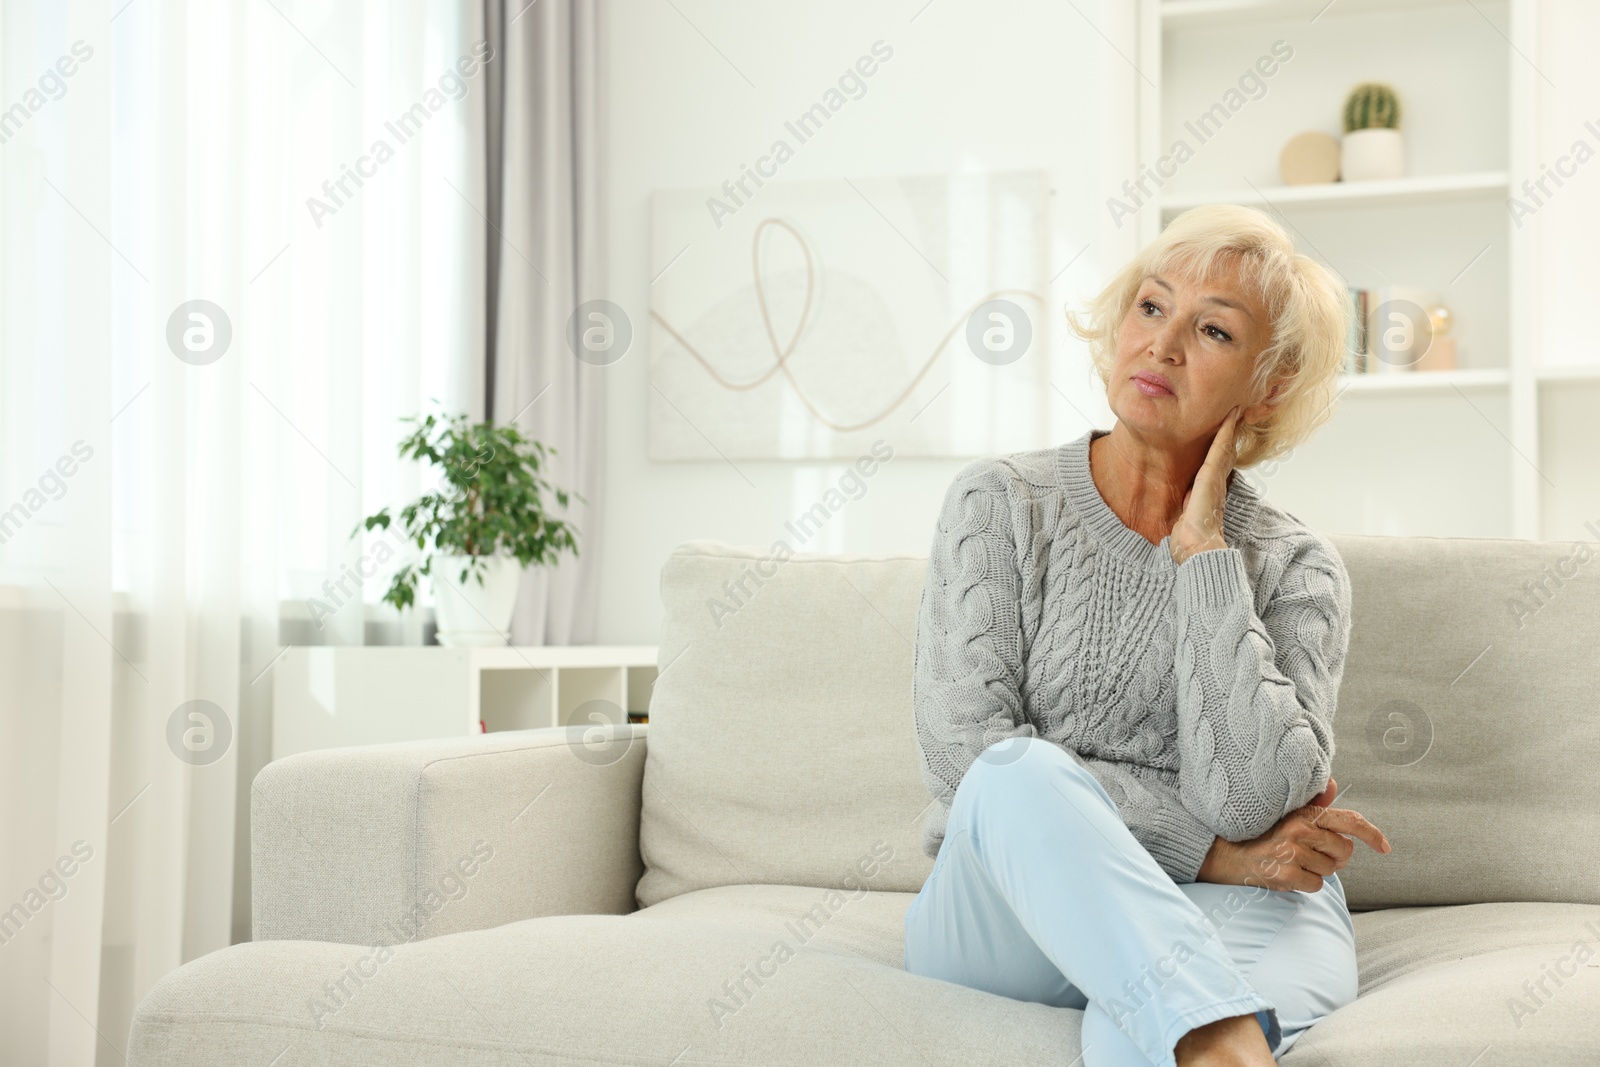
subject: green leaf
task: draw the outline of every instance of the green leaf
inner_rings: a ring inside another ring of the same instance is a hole
[[[464,413],[441,417],[431,413],[400,420],[415,427],[397,443],[399,457],[425,463],[438,470],[438,486],[400,509],[397,524],[386,507],[367,517],[351,536],[363,529],[389,529],[393,522],[421,554],[420,564],[400,568],[383,599],[401,610],[413,606],[419,577],[429,575],[434,557],[445,554],[470,557],[460,580],[476,577],[481,586],[487,570],[486,557],[500,555],[513,557],[523,564],[556,564],[563,547],[578,555],[576,528],[548,513],[544,492],[551,489],[560,508],[569,508],[572,496],[587,504],[581,494],[552,486],[539,475],[541,458],[558,450],[523,435],[515,426],[498,426],[492,422],[470,423]]]

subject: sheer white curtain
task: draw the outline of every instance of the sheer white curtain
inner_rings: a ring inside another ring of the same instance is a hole
[[[272,668],[280,649],[280,604],[320,600],[312,641],[363,643],[363,602],[379,596],[387,573],[366,578],[360,595],[329,599],[323,587],[355,569],[370,545],[348,536],[362,514],[415,496],[423,474],[394,458],[400,416],[433,405],[482,417],[483,259],[481,129],[484,55],[481,5],[421,0],[0,0],[0,444],[0,1059],[21,1064],[121,1064],[132,1007],[166,971],[248,934],[247,782],[267,757]]]

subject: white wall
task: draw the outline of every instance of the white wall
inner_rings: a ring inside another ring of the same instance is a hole
[[[622,1],[609,13],[610,298],[626,310],[636,327],[633,348],[611,370],[600,642],[655,643],[659,630],[658,575],[664,557],[682,541],[707,538],[766,549],[844,473],[846,463],[774,462],[653,462],[646,460],[650,280],[666,263],[652,260],[648,201],[652,189],[704,186],[708,195],[768,147],[785,120],[805,109],[878,39],[895,49],[860,100],[852,100],[782,168],[781,181],[1044,168],[1051,177],[1052,275],[1091,245],[1053,284],[1051,314],[1088,294],[1135,249],[1134,222],[1111,226],[1103,192],[1133,175],[1136,72],[1085,19],[1090,19],[1130,57],[1136,56],[1131,3],[940,0],[863,4],[834,0],[790,5],[674,0],[675,5]],[[801,551],[926,554],[944,490],[965,461],[895,458],[878,470],[861,499],[850,502]],[[1089,381],[1087,358],[1055,328],[1051,373],[1052,446],[1111,421],[1098,382]]]

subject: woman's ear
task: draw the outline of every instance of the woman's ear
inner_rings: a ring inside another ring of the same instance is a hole
[[[1253,421],[1265,417],[1271,413],[1271,409],[1275,406],[1282,392],[1286,386],[1286,382],[1281,378],[1274,382],[1267,395],[1256,404],[1251,405],[1250,412],[1254,417],[1246,421]]]

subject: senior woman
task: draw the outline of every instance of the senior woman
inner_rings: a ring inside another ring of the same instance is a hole
[[[1349,317],[1343,286],[1259,210],[1213,205],[1181,214],[1070,325],[1087,343],[1116,421],[1057,447],[969,463],[948,490],[939,518],[917,617],[913,705],[924,780],[934,797],[921,839],[936,865],[905,917],[906,970],[1023,1000],[1084,1010],[1081,1053],[1086,1067],[1271,1063],[1315,1023],[1357,996],[1353,929],[1339,876],[1358,840],[1386,854],[1387,837],[1355,811],[1332,807],[1333,714],[1350,634],[1350,582],[1330,540],[1269,501],[1234,471],[1286,453],[1326,418],[1343,363]]]

